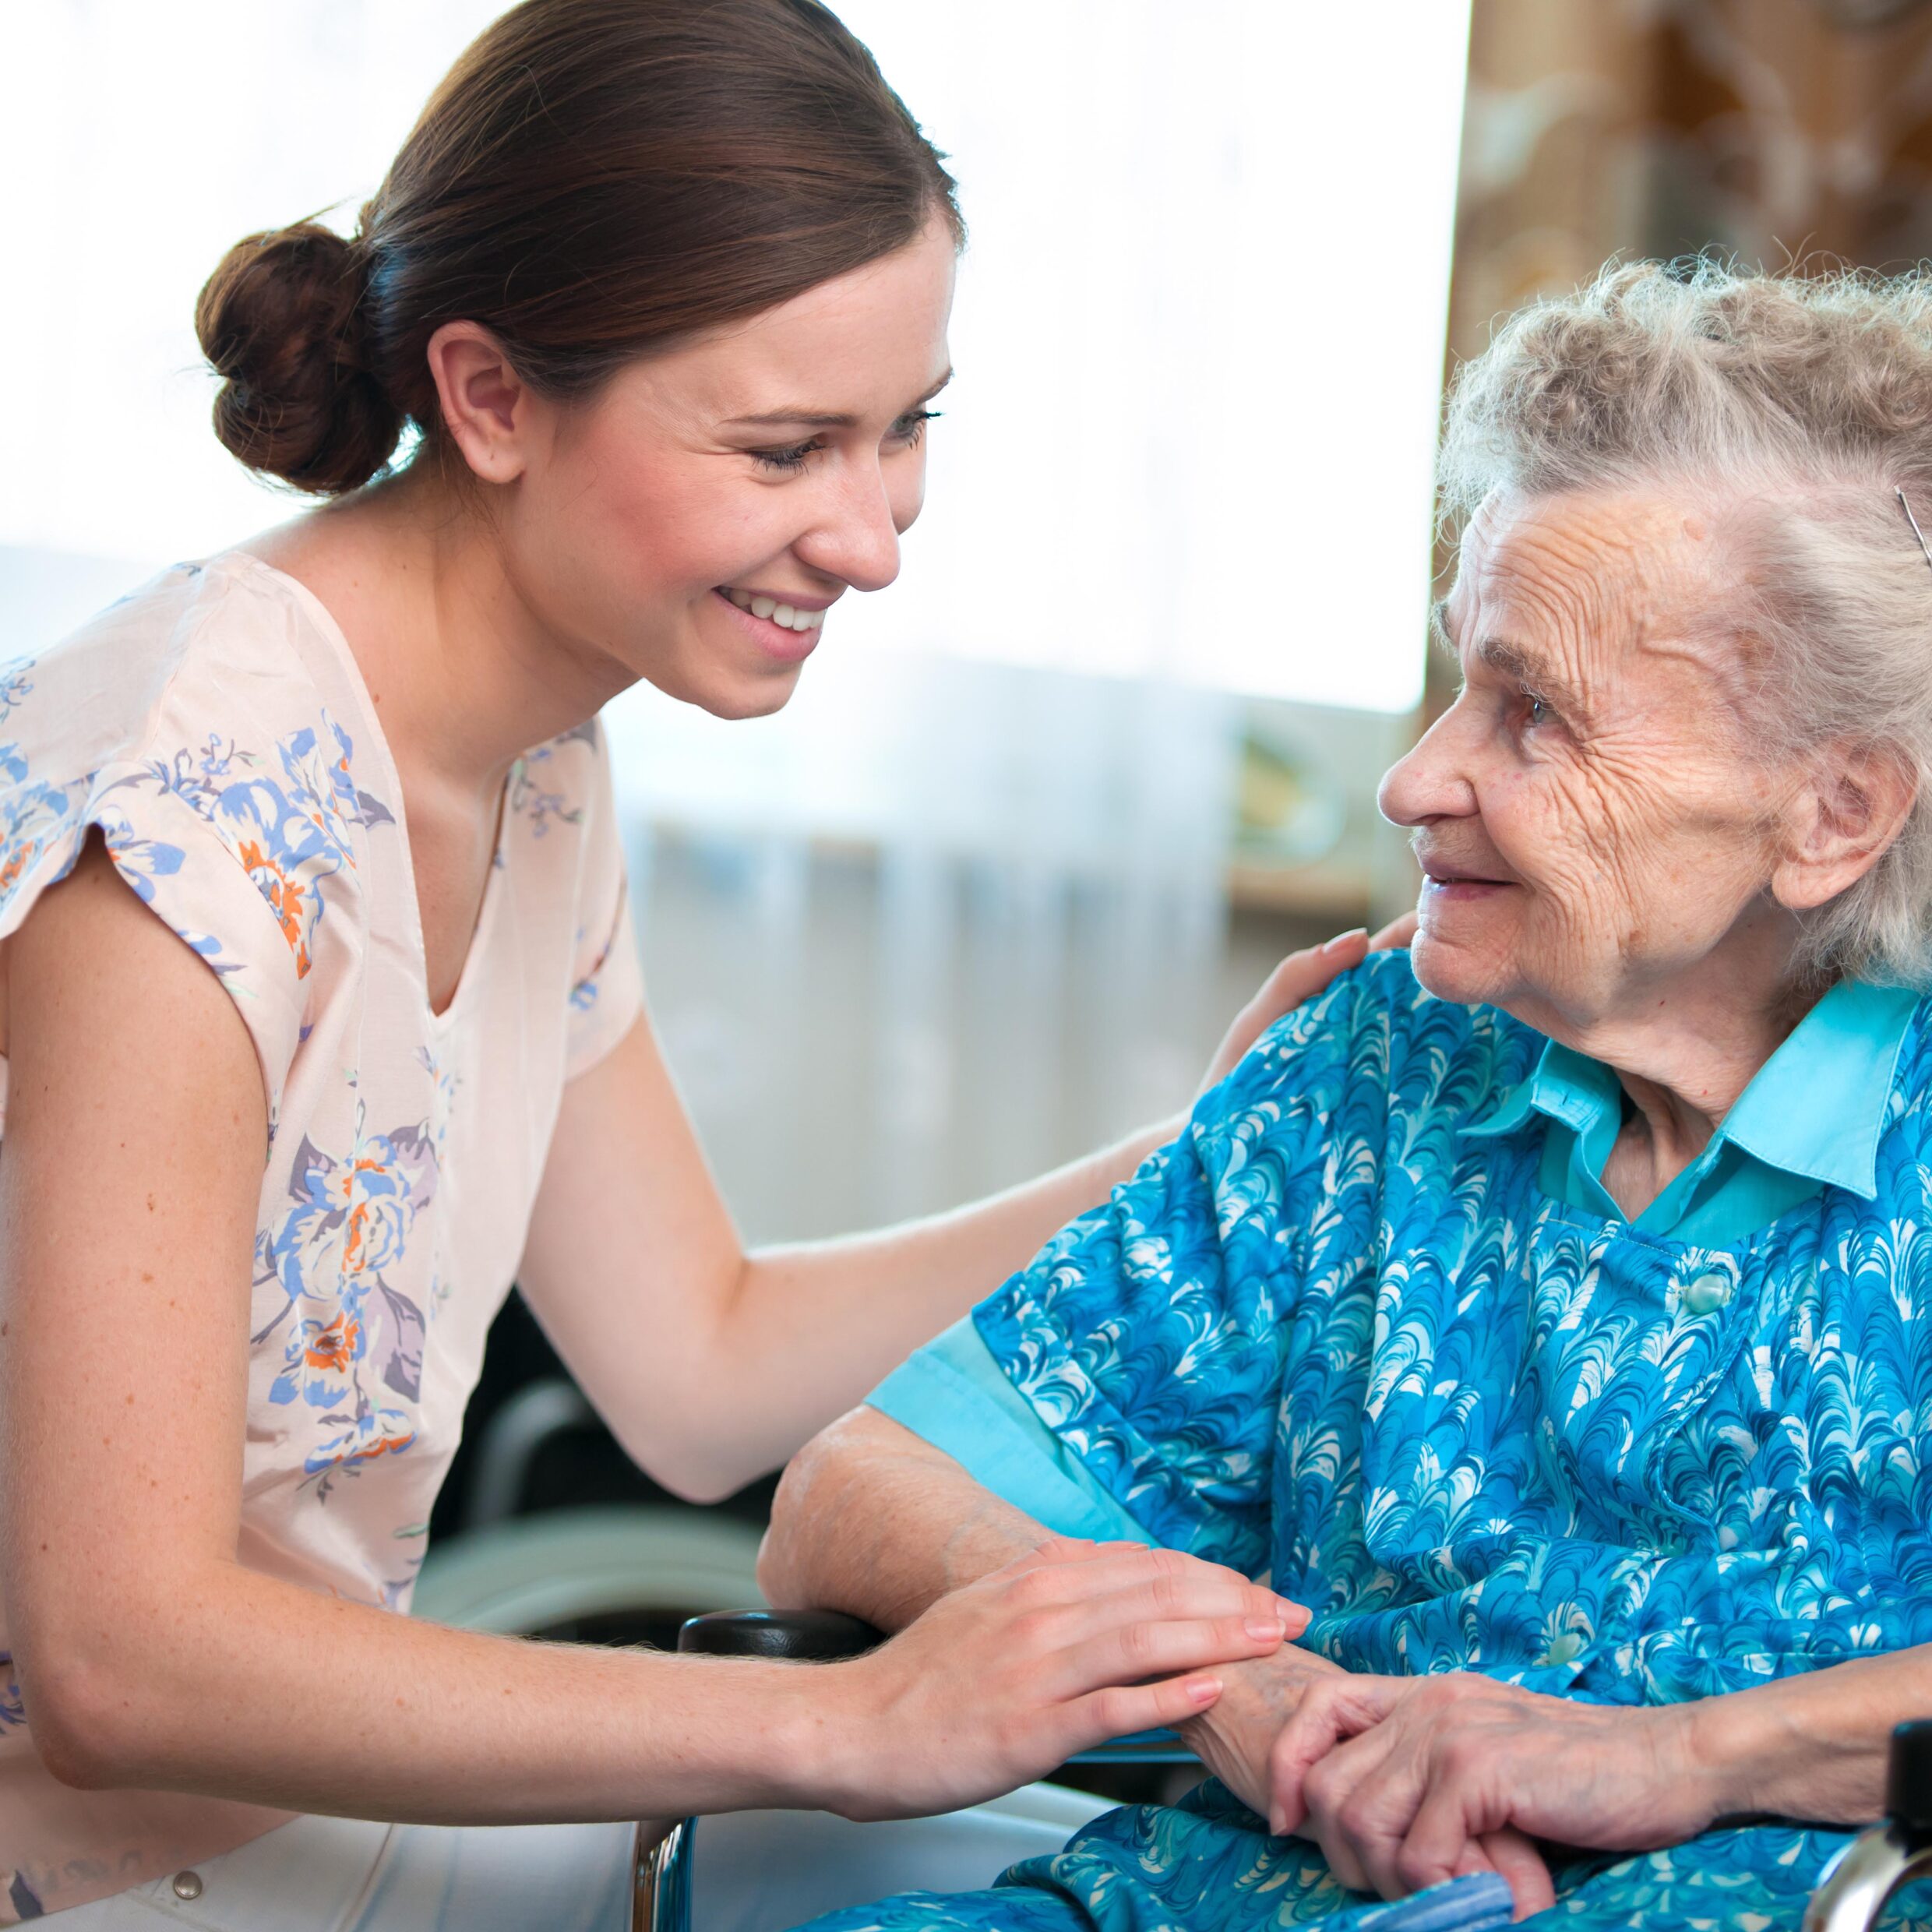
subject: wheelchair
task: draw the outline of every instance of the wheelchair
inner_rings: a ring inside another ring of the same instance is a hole
[[[1932,1875],[1932,1719],[1899,1724],[1893,1733],[1889,1754],[1884,1817],[1854,1840],[1827,1867],[1803,1920],[1803,1932],[1870,1932],[1892,1895],[1909,1882]],[[687,1653],[820,1662],[855,1656],[883,1641],[882,1634],[856,1618],[831,1612],[720,1612],[689,1619],[680,1629],[679,1649]],[[633,1869],[631,1932],[690,1932],[695,1819],[686,1818],[660,1835],[654,1827],[640,1825]],[[1075,1758],[1076,1763],[1186,1763],[1193,1756],[1172,1733],[1155,1732],[1117,1740]]]

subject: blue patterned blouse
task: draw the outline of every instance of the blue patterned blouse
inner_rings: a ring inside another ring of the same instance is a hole
[[[871,1399],[1044,1521],[1081,1534],[1133,1532],[1261,1575],[1317,1613],[1303,1643],[1352,1670],[1396,1673],[1469,1669],[1542,1691],[1624,1705],[1697,1698],[1932,1640],[1932,1175],[1927,1151],[1931,1009],[1906,995],[1851,986],[1829,995],[1763,1070],[1694,1169],[1634,1224],[1620,1216],[1598,1181],[1616,1093],[1599,1070],[1500,1012],[1433,1000],[1397,954],[1377,956],[1279,1024],[1112,1201],[1074,1222],[957,1330],[893,1377]],[[1240,1929],[1376,1916],[1381,1909],[1337,1888],[1313,1847],[1281,1839],[1214,1785],[1181,1807],[1121,1810],[975,1899],[897,1903],[839,1916],[838,1926]],[[1790,1925],[1841,1834],[1763,1828],[1716,1833],[1675,1850],[1564,1867],[1556,1916],[1595,1924]]]

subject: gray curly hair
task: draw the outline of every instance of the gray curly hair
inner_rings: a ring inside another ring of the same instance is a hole
[[[1450,397],[1439,473],[1445,529],[1456,531],[1493,492],[1535,495],[1674,483],[1717,493],[1739,545],[1738,601],[1725,612],[1726,629],[1755,643],[1764,664],[1751,685],[1750,732],[1772,757],[1806,756],[1833,742],[1891,753],[1916,777],[1916,799],[1900,834],[1861,880],[1805,918],[1796,971],[1813,982],[1849,977],[1917,986],[1932,985],[1932,571],[1896,493],[1932,537],[1932,269],[1889,279],[1862,272],[1816,276],[1749,274],[1701,259],[1693,263],[1611,265],[1576,294],[1534,303],[1504,323],[1485,352],[1459,370]]]

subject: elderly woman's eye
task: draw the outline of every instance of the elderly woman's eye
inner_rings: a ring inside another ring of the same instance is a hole
[[[1525,723],[1530,727],[1553,721],[1556,715],[1546,700],[1535,693],[1526,690],[1522,693],[1525,707]]]

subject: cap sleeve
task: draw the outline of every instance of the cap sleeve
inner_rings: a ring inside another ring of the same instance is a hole
[[[0,746],[0,940],[18,929],[44,890],[72,873],[92,827],[99,827],[115,869],[151,910],[217,975],[246,1025],[262,1070],[272,1134],[301,1033],[307,939],[319,906],[317,869],[321,841],[307,815],[294,827],[274,805],[282,793],[245,775],[223,787],[197,767],[189,781],[164,761],[116,761],[83,780],[63,784],[34,778],[17,746]]]
[[[573,1078],[603,1059],[628,1032],[643,1007],[643,980],[630,909],[622,837],[612,781],[608,738],[599,724],[592,741],[595,753],[586,804],[583,858],[579,890],[576,952],[569,996],[565,1077]]]

